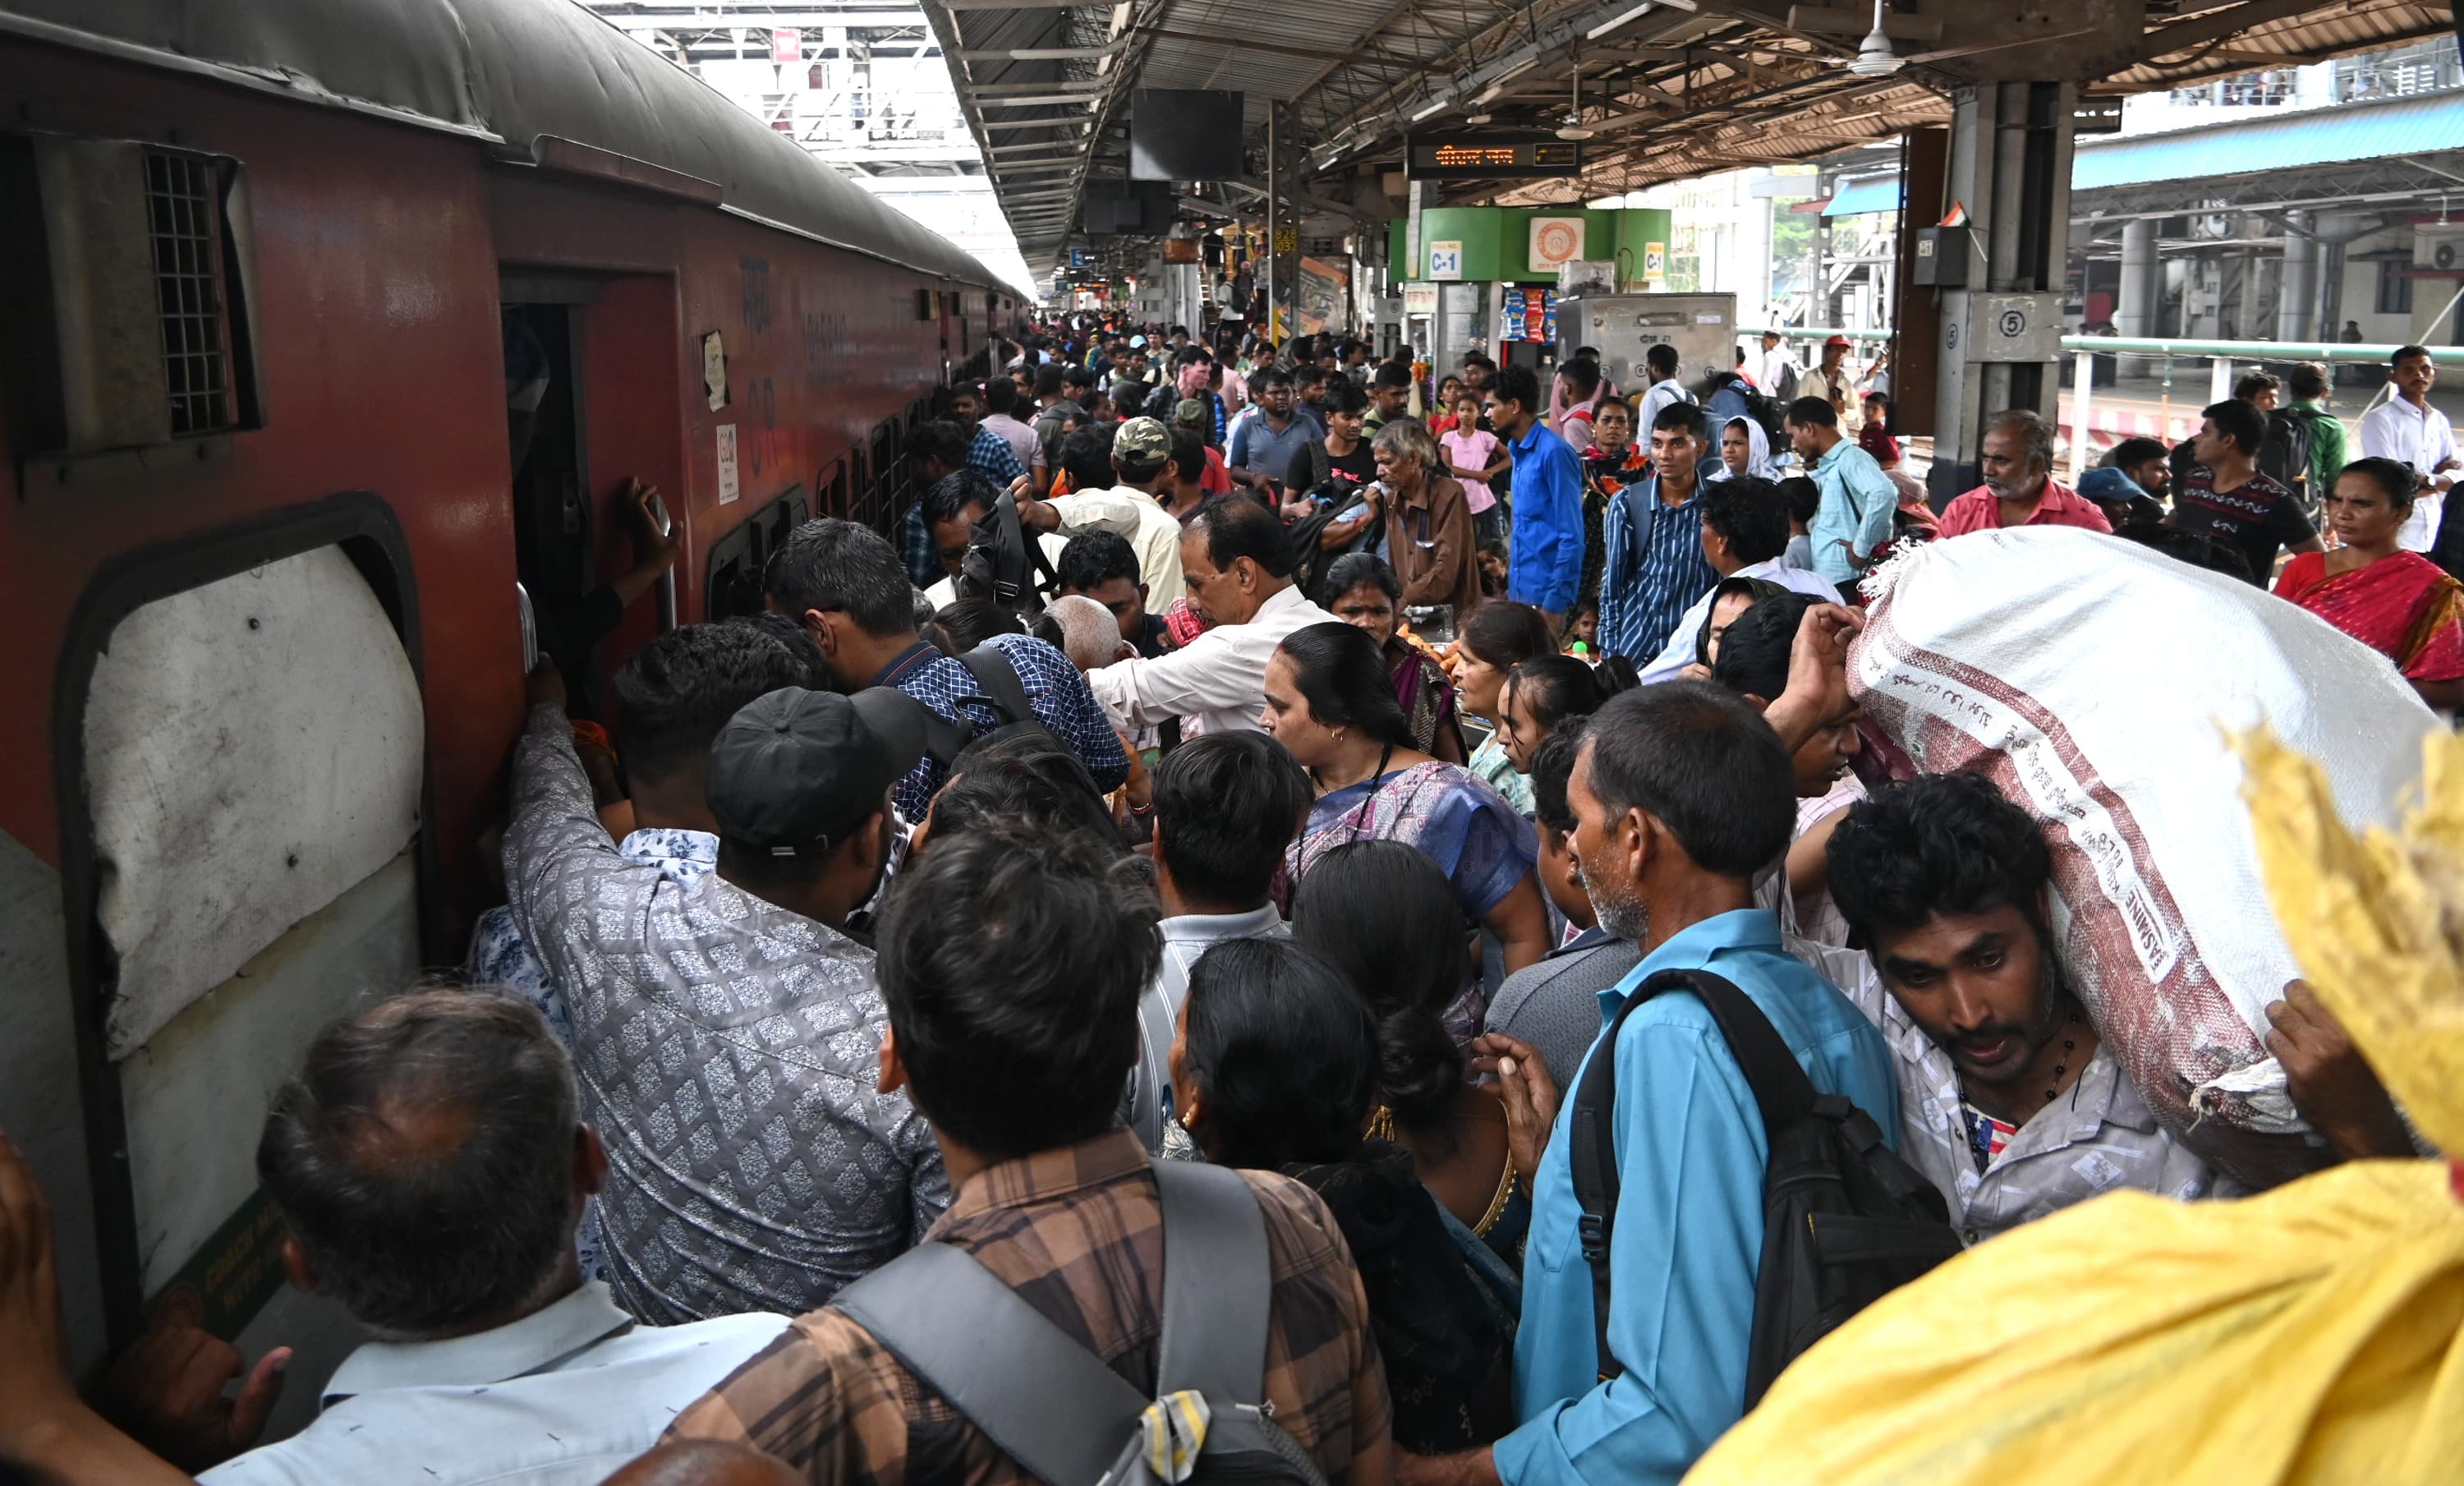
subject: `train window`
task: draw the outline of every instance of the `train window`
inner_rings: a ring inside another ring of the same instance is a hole
[[[795,528],[806,519],[806,498],[801,487],[795,487],[749,517],[711,547],[706,572],[705,611],[708,620],[716,621],[760,611],[766,604],[766,566]]]
[[[834,461],[816,474],[817,500],[815,514],[823,517],[843,519],[847,516],[849,492],[848,460]]]
[[[343,546],[327,544],[143,604],[119,622],[96,663],[82,711],[82,757],[94,859],[107,868],[93,908],[93,930],[102,943],[105,1055],[119,1068],[143,1288],[155,1293],[212,1244],[254,1188],[253,1134],[227,1112],[260,1101],[293,1067],[318,1027],[370,995],[399,990],[417,975],[421,950],[415,851],[424,778],[424,714],[418,679],[385,604]]]
[[[19,300],[1,316],[8,359],[39,368],[32,378],[11,378],[10,416],[22,448],[75,456],[139,450],[258,427],[263,421],[254,329],[253,251],[243,168],[236,160],[128,141],[19,135],[0,139],[0,293]]]
[[[935,301],[934,291],[927,289],[918,289],[917,295],[918,321],[930,322],[936,319]]]

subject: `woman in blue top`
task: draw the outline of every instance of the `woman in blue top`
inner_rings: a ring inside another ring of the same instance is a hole
[[[1530,825],[1497,792],[1462,766],[1440,762],[1415,747],[1375,641],[1355,627],[1337,622],[1304,627],[1285,639],[1266,670],[1264,725],[1309,772],[1318,799],[1286,860],[1289,879],[1298,884],[1334,848],[1356,841],[1397,840],[1428,855],[1445,877],[1463,914],[1496,935],[1508,972],[1539,960],[1549,949],[1547,914],[1533,874],[1537,843]]]

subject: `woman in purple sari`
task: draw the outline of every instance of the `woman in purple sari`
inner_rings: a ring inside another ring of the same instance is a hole
[[[1547,914],[1533,875],[1537,845],[1530,825],[1492,788],[1460,765],[1442,762],[1415,747],[1376,641],[1350,624],[1328,623],[1296,630],[1279,648],[1265,674],[1265,728],[1308,769],[1318,797],[1298,840],[1287,853],[1287,876],[1296,884],[1332,849],[1354,841],[1394,839],[1419,850],[1442,872],[1466,919],[1487,928],[1499,941],[1507,973],[1538,961],[1550,948]]]

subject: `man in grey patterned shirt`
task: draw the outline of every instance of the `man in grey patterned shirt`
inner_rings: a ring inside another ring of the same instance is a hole
[[[566,725],[556,672],[545,664],[532,676],[532,711],[514,764],[514,817],[505,838],[507,882],[518,926],[567,997],[583,1113],[606,1142],[610,1175],[601,1198],[609,1281],[620,1305],[647,1322],[674,1323],[747,1310],[801,1315],[911,1246],[949,1201],[937,1145],[904,1097],[876,1092],[884,1012],[869,950],[842,932],[847,914],[870,897],[888,854],[888,790],[923,754],[921,710],[908,698],[876,690],[849,699],[786,688],[743,709],[712,745],[707,792],[720,838],[717,874],[691,881],[626,861],[600,824]]]

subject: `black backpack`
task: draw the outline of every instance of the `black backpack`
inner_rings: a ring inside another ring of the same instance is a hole
[[[1773,448],[1785,448],[1788,442],[1784,414],[1785,403],[1767,396],[1743,378],[1731,374],[1730,385],[1742,399],[1749,416],[1761,426]]]
[[[1744,1408],[1750,1410],[1788,1364],[1872,1301],[1962,1251],[1940,1190],[1889,1149],[1872,1118],[1841,1096],[1819,1094],[1760,1009],[1735,985],[1709,971],[1676,969],[1655,973],[1625,1001],[1580,1076],[1570,1116],[1570,1154],[1583,1254],[1593,1273],[1598,1366],[1603,1379],[1622,1373],[1610,1346],[1610,1244],[1620,1186],[1615,1146],[1616,1041],[1626,1016],[1659,993],[1690,992],[1705,1004],[1753,1090],[1765,1122],[1770,1154],[1764,1181],[1764,1239],[1758,1268]]]
[[[989,512],[971,530],[968,545],[955,588],[961,597],[987,598],[1030,619],[1041,613],[1050,593],[1057,590],[1057,576],[1042,547],[1020,519],[1016,499],[1005,491],[998,497]]]
[[[1145,1428],[1152,1412],[1185,1429],[1194,1412],[1175,1406],[1177,1393],[1199,1394],[1208,1416],[1189,1482],[1203,1486],[1234,1482],[1326,1486],[1312,1459],[1263,1407],[1272,1275],[1263,1216],[1245,1180],[1230,1168],[1165,1161],[1154,1166],[1163,1218],[1163,1298],[1155,1397],[1146,1396],[964,1252],[936,1241],[923,1244],[841,1291],[832,1302],[1028,1473],[1052,1486],[1154,1486]]]
[[[2255,460],[2257,469],[2294,493],[2298,505],[2316,526],[2320,518],[2323,493],[2313,490],[2311,477],[2315,421],[2321,414],[2310,409],[2280,409],[2267,412],[2264,437]]]

